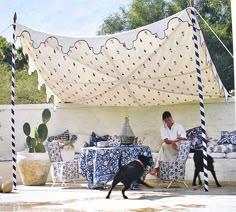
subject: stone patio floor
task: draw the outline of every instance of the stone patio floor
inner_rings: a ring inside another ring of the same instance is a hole
[[[111,194],[111,199],[105,199],[109,187],[103,190],[88,190],[85,181],[81,181],[74,185],[69,185],[66,187],[55,186],[51,188],[51,184],[47,184],[44,186],[29,186],[17,185],[17,189],[10,193],[0,193],[0,211],[43,211],[58,212],[91,211],[133,211],[137,212],[146,211],[150,212],[157,211],[169,211],[173,212],[178,211],[211,211],[213,212],[222,211],[226,212],[231,211],[236,211],[236,182],[221,182],[222,186],[221,188],[217,188],[213,182],[210,182],[209,187],[209,192],[205,192],[203,187],[192,187],[190,182],[187,182],[190,188],[185,188],[183,184],[174,185],[168,189],[161,185],[160,187],[158,180],[148,180],[148,183],[155,187],[152,189],[141,186],[139,190],[130,190],[125,193],[130,199],[123,199],[120,189],[124,186],[119,184]]]

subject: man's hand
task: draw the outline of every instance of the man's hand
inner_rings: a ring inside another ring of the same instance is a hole
[[[188,139],[180,136],[178,136],[177,139],[177,140],[181,141],[179,140],[186,140]]]
[[[177,146],[176,142],[174,140],[171,144],[173,149],[176,150],[177,150],[178,147]]]

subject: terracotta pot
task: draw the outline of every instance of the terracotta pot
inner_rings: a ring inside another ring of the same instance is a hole
[[[35,153],[17,152],[17,163],[21,179],[23,183],[23,185],[43,185],[46,183],[47,179],[50,169],[50,162],[49,157],[47,152],[45,153]]]

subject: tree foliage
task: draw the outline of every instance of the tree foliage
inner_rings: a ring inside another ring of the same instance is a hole
[[[11,52],[12,52],[11,49],[11,44],[7,42],[5,38],[0,36],[0,63],[3,63],[11,65],[11,57],[12,59]]]
[[[37,82],[37,74],[36,72],[29,76],[27,70],[28,72],[28,61],[27,56],[23,55],[22,48],[18,48],[17,51],[16,69],[15,76],[15,104],[25,104],[42,103],[46,103],[46,92],[44,87],[39,91],[37,87],[38,83]],[[12,50],[11,44],[6,41],[6,39],[0,36],[0,94],[0,104],[11,104],[11,72]]]
[[[120,32],[126,30],[128,30],[130,27],[126,24],[128,24],[127,18],[127,14],[125,10],[126,9],[120,8],[120,11],[113,14],[109,16],[105,19],[101,27],[100,25],[100,30],[98,31],[98,35],[103,34],[110,34],[116,32]]]
[[[113,15],[109,16],[99,28],[98,34],[108,34],[134,29],[157,21],[174,14],[188,7],[190,2],[187,0],[174,0],[170,1],[164,0],[133,0],[128,9],[122,8]],[[230,0],[195,0],[194,6],[203,18],[222,41],[231,53],[233,50],[232,33],[231,4]],[[227,90],[234,89],[234,78],[233,59],[223,46],[200,17],[197,18],[204,35],[206,43],[219,75],[223,83]],[[121,23],[123,24],[116,25],[116,23]]]
[[[130,26],[132,29],[145,25],[155,22],[157,20],[164,19],[167,14],[166,8],[168,4],[163,0],[155,0],[151,1],[147,0],[133,0],[133,2],[128,13],[128,19],[130,22]]]

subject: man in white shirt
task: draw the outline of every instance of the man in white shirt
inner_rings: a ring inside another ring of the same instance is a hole
[[[172,161],[176,159],[177,151],[177,146],[176,141],[187,140],[186,137],[186,133],[183,127],[179,124],[174,123],[173,119],[170,112],[169,111],[165,111],[162,115],[162,119],[164,124],[161,128],[160,131],[161,135],[161,139],[164,141],[159,152],[158,157],[155,164],[155,168],[149,173],[153,175],[157,174],[159,165],[159,160],[164,161]]]

